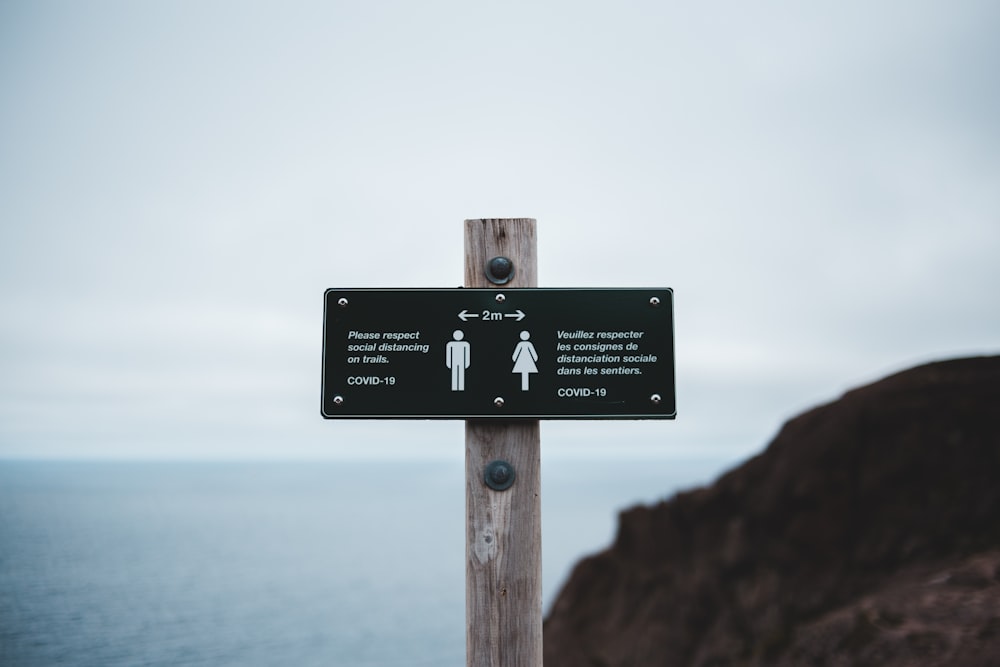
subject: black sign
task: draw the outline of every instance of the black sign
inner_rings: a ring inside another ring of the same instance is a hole
[[[546,418],[659,418],[675,418],[672,292],[669,288],[631,289],[460,289],[330,289],[325,294],[324,338],[321,412],[325,418]]]

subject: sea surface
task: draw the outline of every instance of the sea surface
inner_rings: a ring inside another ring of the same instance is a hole
[[[399,462],[237,463],[0,461],[0,665],[11,667],[90,665],[106,667],[143,665],[198,666],[340,665],[366,667],[464,666],[465,660],[464,462],[456,461]],[[723,468],[722,461],[542,461],[543,603],[548,610],[575,561],[611,544],[618,511],[636,503],[658,501],[681,489],[711,481]]]

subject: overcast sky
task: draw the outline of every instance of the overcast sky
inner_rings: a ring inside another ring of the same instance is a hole
[[[462,422],[325,422],[319,414],[323,291],[329,287],[455,287],[462,283],[464,218],[531,217],[538,219],[540,286],[671,286],[675,291],[678,416],[675,422],[546,422],[542,448],[552,456],[654,455],[740,459],[761,449],[788,417],[853,387],[923,361],[1000,351],[1000,4],[994,0],[678,2],[43,2],[0,2],[0,457],[337,457],[462,456]]]

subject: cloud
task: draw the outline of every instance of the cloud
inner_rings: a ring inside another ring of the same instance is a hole
[[[435,445],[455,424],[324,424],[318,417],[322,291],[328,287],[456,287],[462,277],[462,219],[476,217],[538,217],[540,280],[545,286],[670,286],[676,289],[679,419],[673,424],[552,425],[552,448],[626,437],[642,450],[747,452],[759,447],[787,413],[887,371],[930,358],[995,351],[999,320],[988,289],[998,282],[1000,146],[994,3],[969,1],[948,4],[884,2],[823,6],[784,2],[683,7],[649,3],[474,6],[459,3],[247,6],[6,7],[0,32],[0,310],[0,455],[49,453],[236,456],[327,455],[329,440],[364,444],[339,446],[338,455],[389,456]]]

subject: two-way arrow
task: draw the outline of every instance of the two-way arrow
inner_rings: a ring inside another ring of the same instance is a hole
[[[467,309],[463,309],[457,316],[461,321],[465,322],[471,319],[479,318],[481,316],[477,313],[470,313]],[[527,315],[522,310],[518,309],[513,313],[504,314],[504,318],[514,318],[519,322],[523,320]],[[499,317],[499,313],[495,314]]]

